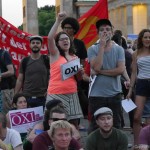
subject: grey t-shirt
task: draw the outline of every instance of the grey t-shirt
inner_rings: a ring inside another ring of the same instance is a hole
[[[24,94],[29,97],[37,96],[36,97],[44,96],[47,90],[48,81],[47,78],[47,69],[44,63],[44,61],[41,56],[39,59],[35,60],[33,60],[30,56],[29,62],[28,60],[25,72],[25,78],[23,86],[23,94]],[[20,73],[23,73],[22,63],[21,62],[20,69]]]
[[[121,87],[120,76],[121,75],[115,76],[107,76],[98,74],[96,79],[92,87],[90,94],[90,96],[97,97],[109,97],[114,96],[122,91]],[[112,49],[110,51],[106,52],[104,52],[103,59],[103,64],[101,69],[106,70],[112,69],[116,68],[118,62],[121,61],[125,61],[125,56],[123,48],[117,45],[118,44],[113,44]],[[97,56],[98,52],[100,48],[100,44],[95,44],[97,45],[92,45],[88,50],[88,57],[89,61],[90,61]]]

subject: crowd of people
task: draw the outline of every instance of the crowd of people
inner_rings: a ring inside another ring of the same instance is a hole
[[[58,13],[58,15],[55,22],[48,35],[48,55],[42,55],[40,51],[42,47],[43,37],[36,35],[30,37],[29,42],[30,42],[31,54],[21,60],[18,76],[14,86],[10,86],[10,82],[14,79],[15,70],[12,61],[11,57],[7,51],[1,49],[0,52],[0,148],[6,150],[57,150],[110,150],[128,150],[128,140],[127,136],[123,130],[124,124],[123,110],[121,104],[122,99],[132,99],[135,103],[137,108],[129,113],[130,126],[133,130],[134,141],[133,145],[133,149],[145,150],[149,149],[150,142],[149,138],[150,134],[150,127],[149,123],[150,111],[149,101],[150,77],[149,73],[150,69],[149,65],[150,59],[150,29],[143,29],[139,34],[137,40],[133,43],[133,47],[128,48],[127,41],[120,29],[113,31],[113,24],[107,19],[99,19],[96,23],[97,32],[99,39],[96,43],[87,49],[82,41],[74,38],[80,27],[78,21],[74,18],[68,17],[65,12]],[[19,133],[15,130],[11,128],[11,123],[9,113],[12,110],[34,108],[42,105],[44,114],[43,121],[35,125],[32,129],[28,129],[27,133]],[[81,145],[80,126],[80,118],[88,118],[89,123],[87,139],[85,145]],[[146,127],[142,128],[141,121],[142,118],[146,118]],[[65,68],[71,68],[70,74],[65,72]],[[62,31],[56,32],[61,25]]]

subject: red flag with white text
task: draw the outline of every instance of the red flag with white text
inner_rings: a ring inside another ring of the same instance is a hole
[[[5,20],[1,17],[0,18],[0,48],[6,50],[11,54],[13,63],[15,66],[18,71],[18,68],[21,60],[26,56],[28,56],[31,52],[31,50],[29,46],[30,45],[29,41],[29,37],[32,36],[31,34],[24,32],[20,30]],[[43,44],[41,51],[42,54],[46,54],[48,53],[47,38],[46,36],[42,38],[44,39]]]

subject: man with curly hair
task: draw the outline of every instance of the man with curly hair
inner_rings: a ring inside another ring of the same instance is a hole
[[[85,65],[84,64],[84,61],[87,56],[87,53],[86,48],[83,42],[84,41],[82,41],[78,39],[74,38],[74,36],[78,31],[80,27],[79,23],[78,23],[77,19],[70,17],[68,17],[64,19],[61,24],[61,27],[63,30],[64,31],[70,36],[73,41],[76,51],[76,55],[80,58],[81,62],[81,64]]]
[[[72,17],[68,17],[64,19],[61,24],[61,28],[69,35],[73,42],[75,49],[75,51],[76,57],[77,55],[79,59],[80,57],[80,62],[83,67],[85,63],[85,59],[87,58],[87,53],[86,48],[82,40],[81,40],[74,38],[75,34],[79,31],[80,26],[77,20],[78,19],[76,19]],[[78,94],[80,102],[84,116],[86,117],[88,113],[88,99],[87,101],[88,82],[84,82],[83,80],[79,81],[78,82]]]

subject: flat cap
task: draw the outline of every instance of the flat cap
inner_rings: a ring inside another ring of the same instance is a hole
[[[113,27],[111,23],[108,19],[101,19],[96,22],[96,27],[98,30],[100,26],[105,25],[110,25],[108,26]]]
[[[33,35],[35,36],[31,36],[29,39],[31,43],[32,40],[41,40],[39,41],[43,42],[43,37],[42,37],[38,35]]]
[[[96,120],[98,116],[104,114],[109,114],[113,116],[113,113],[111,109],[107,107],[103,107],[99,108],[94,114],[94,118],[95,116]]]

